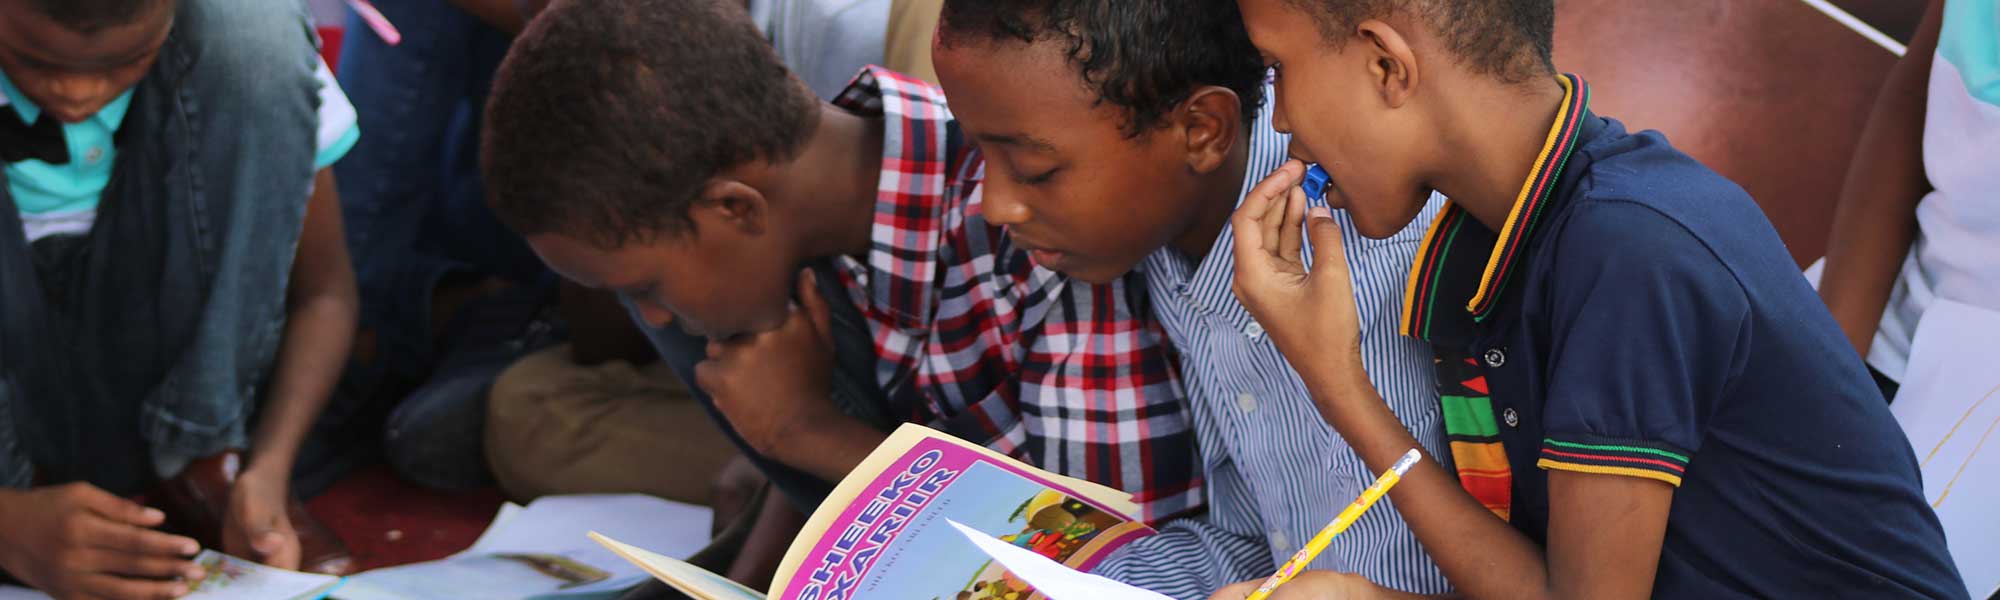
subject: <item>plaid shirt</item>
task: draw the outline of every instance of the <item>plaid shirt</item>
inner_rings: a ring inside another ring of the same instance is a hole
[[[877,375],[893,407],[908,407],[904,420],[926,424],[1059,473],[1134,492],[1147,521],[1155,522],[1199,508],[1203,496],[1187,406],[1164,332],[1153,319],[1141,280],[1091,286],[1034,265],[1002,230],[981,218],[982,162],[976,150],[953,139],[957,134],[941,90],[884,69],[869,67],[834,100],[835,105],[854,113],[884,118],[883,161],[871,249],[865,262],[843,257],[843,282],[869,323],[878,355]]]

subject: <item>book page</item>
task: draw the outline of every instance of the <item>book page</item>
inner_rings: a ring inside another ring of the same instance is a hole
[[[821,534],[799,536],[775,577],[771,596],[804,600],[842,600],[852,598],[1014,598],[1028,600],[1041,596],[967,540],[949,525],[952,520],[1078,570],[1088,570],[1113,549],[1154,532],[1129,516],[1135,508],[1128,495],[1092,484],[1075,485],[1076,480],[1056,477],[1006,457],[915,425],[904,425],[840,485],[841,503],[829,498],[814,515],[808,529]]]
[[[194,560],[203,567],[206,576],[189,584],[191,592],[182,598],[201,600],[253,599],[268,600],[283,599],[308,600],[322,597],[341,583],[339,577],[284,570],[265,566],[252,561],[227,555],[211,550],[203,550]]]
[[[637,494],[546,496],[521,509],[503,510],[472,548],[444,559],[369,571],[350,577],[348,587],[340,593],[341,600],[455,600],[468,597],[502,599],[605,595],[644,581],[647,573],[588,538],[589,531],[614,529],[634,542],[670,555],[690,556],[708,543],[712,513],[709,509]]]
[[[634,564],[661,581],[697,600],[765,600],[765,595],[714,573],[680,560],[668,557],[617,541],[596,532],[590,532],[589,537],[615,554]]]
[[[1010,573],[1026,582],[1051,600],[1171,600],[1169,597],[1103,577],[1071,569],[1042,555],[999,540],[954,521],[950,524],[979,548],[1004,566]]]
[[[1910,439],[1920,465],[1926,497],[1942,522],[1950,551],[1973,598],[1986,598],[2000,591],[2000,509],[2000,465],[2000,409],[2000,369],[1996,369],[1994,340],[2000,339],[2000,313],[1939,298],[1926,311],[1915,334],[1906,371],[1891,410]]]
[[[190,593],[182,598],[197,600],[317,600],[340,586],[341,577],[299,572],[268,567],[250,560],[234,557],[211,550],[204,550],[193,559],[203,567],[205,574],[202,579],[190,583]],[[48,600],[50,596],[38,590],[14,586],[0,586],[0,600]]]

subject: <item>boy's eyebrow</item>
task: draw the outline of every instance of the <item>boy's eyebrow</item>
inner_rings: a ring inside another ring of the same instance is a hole
[[[974,136],[980,143],[1020,147],[1024,147],[1046,153],[1053,153],[1055,149],[1053,144],[1047,141],[1024,134],[990,134],[982,133]]]

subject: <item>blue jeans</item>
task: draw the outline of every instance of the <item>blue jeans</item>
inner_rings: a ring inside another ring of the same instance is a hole
[[[339,82],[357,110],[363,138],[334,169],[339,181],[346,231],[362,298],[361,325],[375,334],[379,360],[394,378],[423,379],[436,362],[439,343],[431,338],[431,293],[442,283],[493,276],[525,284],[553,286],[553,278],[523,240],[500,224],[485,205],[477,158],[479,128],[493,73],[512,41],[506,35],[442,0],[387,0],[374,5],[405,34],[399,46],[388,46],[350,10],[340,61]]]
[[[512,41],[509,37],[443,0],[379,0],[374,4],[405,34],[399,45],[384,44],[350,9],[338,80],[356,108],[363,138],[335,168],[362,303],[361,325],[376,341],[373,361],[350,365],[303,461],[348,461],[379,448],[402,476],[428,486],[455,490],[489,483],[478,427],[483,424],[485,385],[525,347],[523,336],[542,303],[554,299],[557,281],[520,237],[501,225],[486,206],[478,166],[479,129],[493,74]],[[516,285],[510,291],[471,300],[449,323],[432,323],[432,294],[442,286],[483,281],[493,277]],[[314,487],[345,467],[338,464],[315,472],[304,487]]]
[[[115,493],[133,493],[198,458],[247,443],[247,430],[273,366],[284,326],[286,288],[312,184],[318,97],[314,69],[316,53],[303,3],[296,0],[183,0],[157,63],[140,83],[120,133],[120,152],[90,233],[26,244],[17,207],[0,184],[0,486],[27,487],[37,476],[47,484],[85,480]]]

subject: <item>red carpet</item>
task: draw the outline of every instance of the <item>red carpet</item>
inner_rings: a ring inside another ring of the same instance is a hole
[[[354,555],[359,571],[438,559],[467,548],[483,532],[503,501],[496,489],[455,495],[429,491],[401,481],[383,464],[357,471],[307,503],[311,512],[346,541]]]

